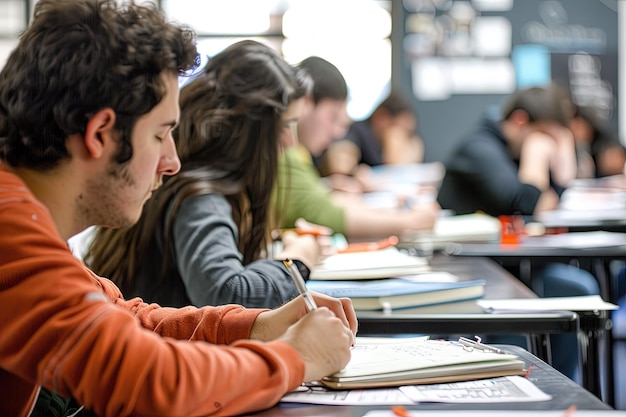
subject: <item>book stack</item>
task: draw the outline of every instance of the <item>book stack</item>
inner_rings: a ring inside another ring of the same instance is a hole
[[[309,277],[310,280],[356,280],[385,278],[416,274],[428,272],[430,268],[426,259],[422,257],[412,256],[400,251],[394,245],[385,249],[347,253],[339,253],[329,256],[320,264],[314,267]]]
[[[484,296],[485,280],[478,280],[455,282],[418,282],[397,278],[390,279],[359,281],[310,281],[306,284],[309,289],[335,297],[344,297],[351,298],[355,310],[371,311],[393,309],[406,309],[411,308],[411,313],[417,313],[416,308],[439,306],[439,312],[456,312],[455,304],[460,303],[467,308],[466,301],[476,300]],[[449,304],[450,309],[447,311],[445,304]],[[423,311],[431,313],[434,311]]]

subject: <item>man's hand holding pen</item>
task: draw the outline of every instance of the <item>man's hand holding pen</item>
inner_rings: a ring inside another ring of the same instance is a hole
[[[263,312],[257,317],[250,334],[250,338],[264,341],[277,340],[283,341],[293,347],[300,355],[305,364],[305,374],[304,381],[316,380],[340,370],[346,365],[350,357],[350,348],[354,342],[358,324],[355,312],[350,299],[344,298],[338,299],[314,292],[310,292],[318,308],[313,311],[309,312],[301,296],[276,309]]]
[[[355,311],[349,298],[334,298],[318,293],[308,291],[303,278],[291,258],[300,260],[311,268],[320,258],[320,251],[315,261],[307,260],[297,248],[306,243],[306,239],[319,245],[321,239],[326,239],[330,248],[332,230],[327,228],[309,223],[302,219],[298,219],[295,230],[281,231],[279,236],[283,247],[279,254],[274,254],[275,258],[281,257],[301,295],[295,299],[276,309],[263,312],[257,318],[251,330],[250,338],[264,341],[279,340],[288,344],[298,352],[305,365],[304,382],[320,379],[342,369],[350,359],[350,349],[354,344],[358,324]]]

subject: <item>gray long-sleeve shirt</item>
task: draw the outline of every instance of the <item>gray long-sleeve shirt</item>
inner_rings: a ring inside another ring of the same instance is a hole
[[[296,296],[298,292],[287,270],[281,261],[261,259],[246,265],[242,262],[243,257],[238,248],[238,229],[232,218],[230,205],[223,195],[216,194],[208,194],[187,198],[182,204],[174,220],[173,241],[170,245],[170,260],[165,279],[159,279],[163,258],[163,230],[156,231],[157,238],[152,245],[150,259],[144,260],[145,266],[136,279],[136,290],[134,295],[141,296],[144,300],[158,303],[162,305],[179,307],[191,304],[196,306],[230,304],[239,304],[249,307],[263,307],[272,308],[280,305]]]

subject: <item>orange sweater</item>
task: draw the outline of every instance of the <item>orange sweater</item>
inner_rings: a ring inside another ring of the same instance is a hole
[[[0,321],[2,325],[0,347],[0,415],[28,416],[41,385],[66,397],[71,397],[101,416],[166,416],[232,415],[270,407],[287,391],[299,385],[304,377],[304,365],[297,352],[285,343],[245,340],[256,317],[262,310],[252,310],[233,305],[218,307],[171,309],[143,303],[140,299],[124,300],[116,286],[110,281],[96,276],[75,259],[58,233],[46,207],[36,199],[19,178],[3,169],[0,164]]]

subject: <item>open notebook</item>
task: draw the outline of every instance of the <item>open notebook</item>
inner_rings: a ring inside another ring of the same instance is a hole
[[[525,363],[515,355],[504,353],[496,349],[490,350],[488,346],[467,339],[456,341],[431,340],[423,338],[377,338],[357,337],[357,341],[352,351],[352,356],[347,366],[339,372],[324,378],[319,382],[329,387],[339,389],[350,389],[437,383],[470,380],[503,376],[525,374]]]

